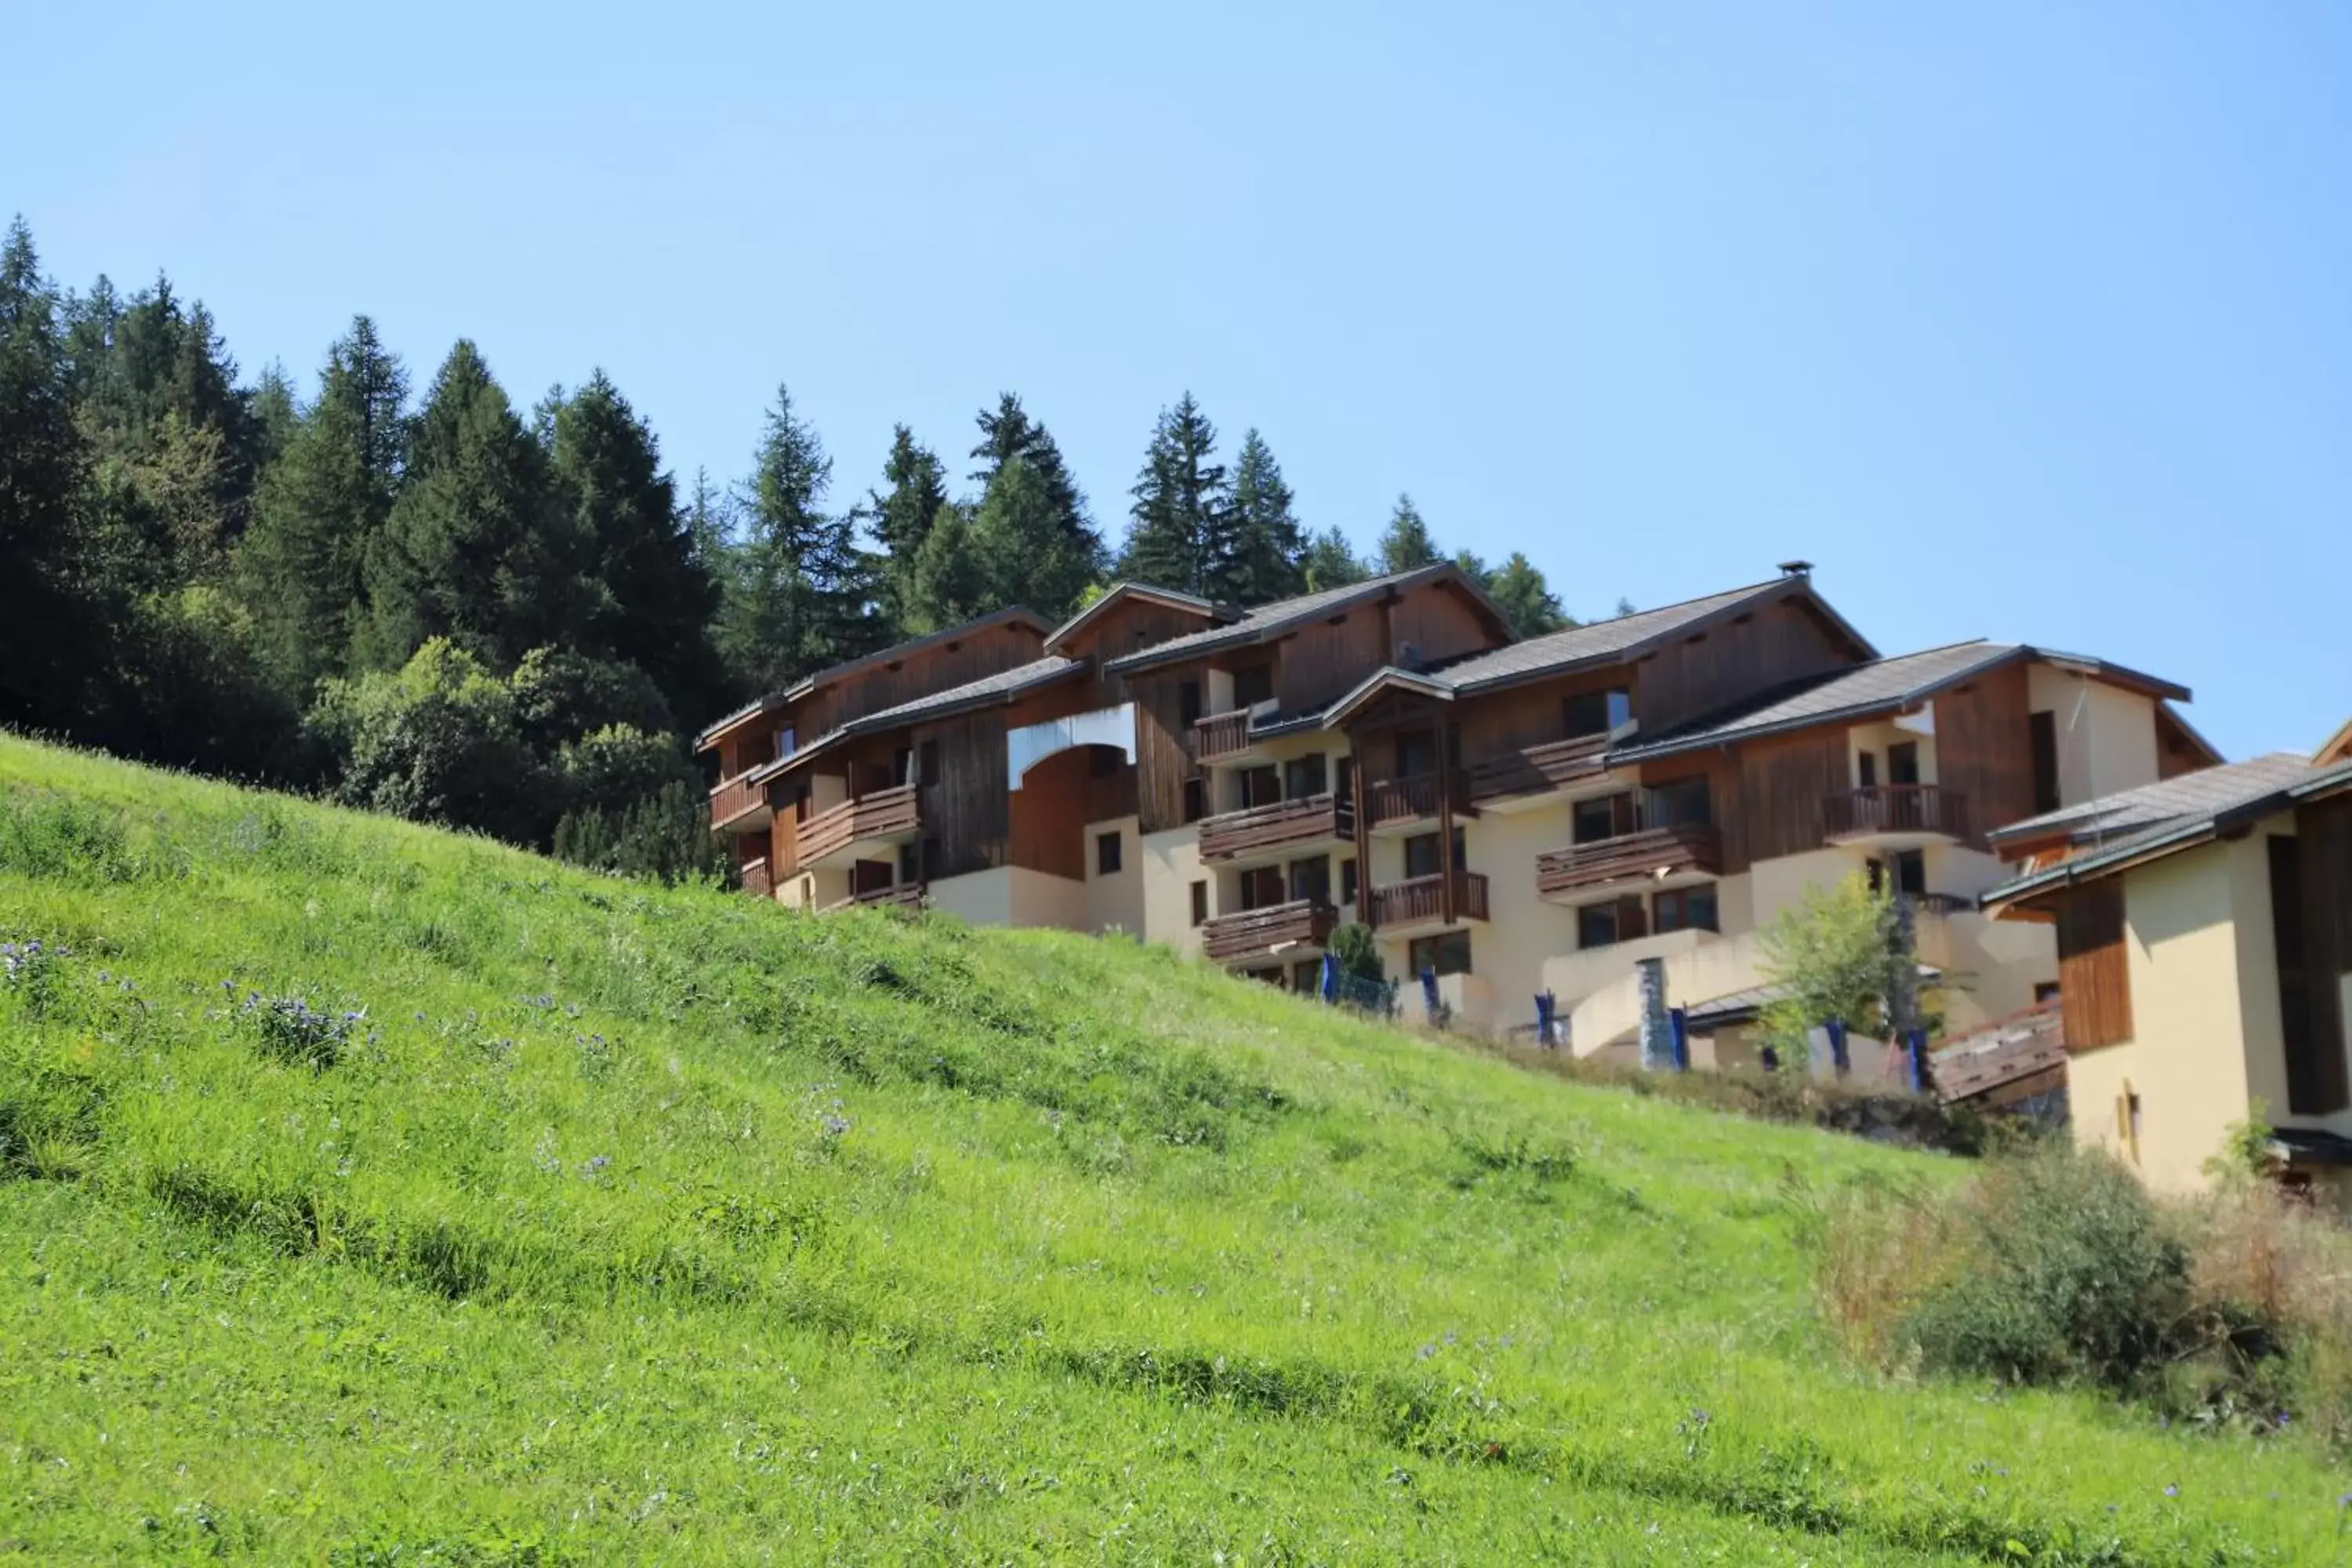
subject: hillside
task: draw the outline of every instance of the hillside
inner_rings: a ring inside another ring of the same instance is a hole
[[[602,879],[485,843],[0,739],[0,940],[20,943],[0,984],[0,1560],[320,1561],[354,1564],[898,1560],[2211,1563],[2340,1561],[2339,1473],[2298,1436],[2257,1443],[2171,1432],[2096,1398],[1886,1383],[1846,1370],[1813,1323],[1788,1185],[1951,1179],[1951,1163],[1522,1074],[1119,942],[861,914],[812,921],[740,898]]]

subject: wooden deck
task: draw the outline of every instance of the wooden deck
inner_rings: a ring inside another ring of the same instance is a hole
[[[1438,873],[1379,886],[1374,892],[1374,924],[1381,930],[1445,924],[1444,877]],[[1453,921],[1488,920],[1488,879],[1482,873],[1457,870],[1454,875]]]
[[[1202,717],[1192,727],[1192,749],[1195,761],[1204,764],[1228,760],[1246,752],[1249,745],[1249,713],[1246,709]]]
[[[1283,903],[1218,917],[1202,925],[1203,953],[1214,962],[1230,963],[1270,956],[1307,957],[1321,951],[1339,921],[1338,912],[1331,904],[1318,900],[1296,900]]]
[[[1475,802],[1537,794],[1598,777],[1605,773],[1609,738],[1605,733],[1522,747],[1474,762],[1465,769],[1467,798]]]
[[[723,826],[764,804],[764,782],[754,782],[755,770],[749,770],[734,778],[724,781],[710,792],[710,820],[714,829]]]
[[[1877,837],[1931,837],[1961,841],[1969,837],[1967,796],[1934,784],[1878,784],[1830,795],[1825,803],[1826,838],[1834,843]]]
[[[764,856],[741,863],[740,873],[742,889],[746,893],[763,898],[772,898],[773,890],[770,863]]]
[[[857,907],[882,907],[915,910],[925,907],[927,889],[923,883],[906,883],[892,887],[853,895],[823,907],[818,913],[829,913]]]
[[[1307,847],[1352,838],[1355,830],[1353,808],[1340,805],[1334,795],[1328,793],[1207,817],[1199,824],[1199,853],[1203,862],[1221,862],[1260,852]]]
[[[858,796],[814,815],[795,827],[797,863],[808,867],[862,841],[907,838],[920,829],[916,785],[906,784]]]
[[[1711,826],[1681,826],[1643,830],[1543,853],[1537,859],[1537,882],[1539,894],[1555,895],[1604,888],[1636,879],[1654,880],[1663,876],[1720,875],[1722,861],[1720,833]]]

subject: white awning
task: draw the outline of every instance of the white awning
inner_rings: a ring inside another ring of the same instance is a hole
[[[1102,745],[1120,749],[1130,765],[1136,761],[1135,709],[1131,701],[1118,706],[1024,726],[1007,732],[1008,790],[1019,791],[1025,772],[1049,756],[1078,745]]]

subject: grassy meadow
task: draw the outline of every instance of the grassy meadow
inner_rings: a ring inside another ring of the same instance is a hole
[[[2202,1435],[2097,1396],[1873,1375],[1849,1367],[1817,1319],[1800,1209],[1851,1183],[1934,1187],[1963,1173],[1958,1163],[1563,1081],[1343,1017],[1132,943],[864,913],[813,921],[740,897],[604,879],[489,844],[0,738],[0,1561],[313,1562],[352,1565],[880,1561],[2256,1563],[2352,1562],[2345,1471],[2310,1438]]]

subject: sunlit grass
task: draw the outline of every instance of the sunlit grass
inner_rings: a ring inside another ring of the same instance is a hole
[[[733,896],[603,880],[493,846],[0,740],[0,935],[69,950],[34,984],[0,984],[0,1538],[44,1557],[468,1563],[840,1558],[1291,1561],[2336,1562],[2342,1476],[2305,1441],[2195,1438],[2094,1397],[1881,1382],[1848,1370],[1816,1321],[1788,1185],[1951,1178],[1950,1162],[1550,1079],[1361,1024],[1131,944],[859,915],[812,921]]]

